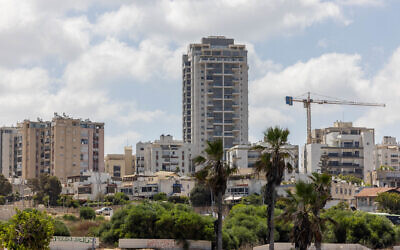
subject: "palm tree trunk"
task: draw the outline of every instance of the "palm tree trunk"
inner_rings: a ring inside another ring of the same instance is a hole
[[[271,186],[271,190],[267,190],[270,192],[271,192],[271,198],[268,203],[269,203],[267,209],[267,218],[268,230],[269,250],[274,250],[274,216],[275,196],[275,185],[274,182]]]
[[[217,248],[218,250],[222,250],[222,193],[220,190],[218,193],[218,221],[217,238]]]

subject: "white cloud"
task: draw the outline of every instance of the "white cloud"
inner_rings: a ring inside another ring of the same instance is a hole
[[[284,101],[284,97],[288,95],[295,96],[310,91],[314,93],[324,94],[341,99],[363,102],[387,103],[385,108],[371,108],[365,107],[358,109],[353,107],[352,109],[346,108],[341,105],[314,105],[312,110],[314,118],[331,114],[330,118],[342,117],[342,111],[346,110],[347,120],[352,121],[357,125],[376,128],[378,136],[382,135],[379,131],[400,122],[400,83],[400,71],[400,46],[393,54],[387,64],[374,76],[370,78],[366,76],[362,67],[362,60],[359,55],[339,54],[328,54],[289,66],[279,71],[268,72],[262,77],[251,82],[249,95],[250,105],[250,120],[251,136],[259,135],[266,126],[277,124],[285,126],[293,126],[299,118],[303,123],[305,115],[301,104],[296,104],[292,107],[288,107]],[[330,99],[329,97],[321,96],[320,99]]]
[[[357,95],[358,92],[369,88],[369,81],[364,79],[364,73],[359,65],[361,58],[359,55],[352,55],[331,53],[333,54],[325,54],[317,58],[313,58],[306,62],[299,62],[278,72],[268,72],[265,76],[250,83],[250,104],[253,106],[266,106],[266,104],[281,103],[284,97],[288,95],[297,96],[307,92],[322,93],[327,93],[332,96],[338,96],[344,99]]]
[[[350,6],[383,6],[384,4],[384,0],[336,0],[337,3],[341,5]]]
[[[130,146],[133,145],[133,149],[135,152],[135,144],[141,139],[141,135],[134,131],[127,131],[125,132],[120,134],[106,135],[105,138],[105,152],[110,153],[122,153],[122,145],[126,146]]]
[[[323,48],[327,48],[328,46],[328,40],[324,38],[325,39],[321,39],[317,42],[317,46]]]
[[[223,0],[217,1],[210,0],[202,1],[161,1],[133,2],[129,5],[121,6],[118,10],[106,13],[98,18],[95,30],[102,35],[125,35],[128,29],[131,37],[154,36],[169,36],[173,40],[179,43],[191,41],[207,34],[223,34],[237,38],[244,37],[251,40],[259,40],[271,36],[276,33],[285,34],[289,31],[296,31],[310,26],[314,23],[331,18],[336,20],[345,21],[338,5],[330,2],[302,0],[295,1],[287,0],[281,1],[276,0],[266,1],[262,0],[242,1],[227,1]]]
[[[136,125],[156,123],[161,126],[181,122],[175,111],[162,108],[145,108],[134,100],[120,99],[113,94],[113,90],[132,91],[133,87],[139,91],[143,88],[165,84],[180,84],[181,57],[188,43],[192,43],[207,35],[225,35],[244,42],[248,47],[251,78],[255,79],[250,85],[250,125],[263,130],[267,122],[290,123],[294,120],[287,115],[287,109],[281,107],[284,95],[302,93],[308,90],[335,95],[341,93],[340,87],[348,89],[344,97],[349,97],[359,91],[363,92],[370,87],[370,81],[365,78],[359,64],[361,58],[357,55],[329,54],[284,68],[280,64],[258,56],[253,44],[278,35],[293,35],[316,23],[332,20],[347,24],[347,20],[342,13],[342,6],[351,3],[343,0],[334,2],[318,0],[237,0],[171,1],[165,0],[137,1],[77,0],[65,1],[43,0],[0,0],[0,106],[5,107],[0,110],[0,123],[11,124],[26,118],[33,119],[39,116],[49,120],[54,111],[65,112],[73,116],[106,122],[108,128],[106,138],[106,152],[120,152],[127,138],[134,143],[143,133],[136,129]],[[374,82],[378,83],[392,74],[382,71]],[[351,1],[352,5],[379,2],[375,0]]]

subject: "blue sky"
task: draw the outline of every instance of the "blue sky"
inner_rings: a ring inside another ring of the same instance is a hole
[[[328,126],[337,120],[353,121],[356,125],[376,128],[377,143],[385,134],[400,137],[398,127],[400,120],[400,35],[399,24],[400,2],[395,0],[334,0],[330,1],[314,0],[207,0],[197,1],[139,0],[135,1],[77,0],[64,1],[40,0],[0,0],[0,106],[0,125],[11,125],[24,119],[51,118],[54,112],[65,113],[78,118],[88,118],[106,123],[106,153],[121,153],[124,145],[156,139],[162,134],[172,134],[175,138],[181,139],[181,58],[189,43],[199,42],[202,37],[210,35],[224,35],[247,45],[249,52],[249,128],[250,140],[254,142],[262,138],[262,132],[269,126],[280,125],[291,130],[290,142],[302,145],[305,141],[305,112],[301,105],[287,106],[283,100],[286,95],[298,96],[308,91],[342,99],[387,103],[387,108],[352,107],[323,105],[313,107],[313,128]]]

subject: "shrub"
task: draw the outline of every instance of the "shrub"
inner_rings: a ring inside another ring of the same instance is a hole
[[[54,236],[70,236],[70,232],[66,225],[61,221],[59,220],[55,220],[54,223]]]
[[[343,210],[337,207],[330,208],[324,213],[324,217],[328,217],[334,220],[337,223],[333,224],[329,223],[324,231],[324,237],[328,242],[341,243],[359,243],[374,248],[386,248],[396,244],[396,230],[392,223],[384,216],[373,215],[365,212],[358,211],[354,212],[348,209]]]
[[[88,207],[83,207],[81,208],[80,209],[80,218],[83,219],[90,220],[94,220],[96,218],[96,214],[95,212],[92,208]]]
[[[161,192],[161,193],[154,194],[153,196],[153,200],[156,201],[166,201],[167,199],[167,195],[165,193]]]
[[[188,204],[189,202],[189,201],[188,197],[184,196],[170,196],[168,199],[169,202],[176,203]]]
[[[109,244],[115,244],[119,238],[170,238],[182,240],[186,239],[201,240],[212,240],[214,237],[213,218],[199,215],[194,212],[189,206],[181,204],[174,204],[167,202],[158,202],[150,203],[146,202],[141,204],[127,206],[115,212],[110,222],[105,223],[100,226],[97,236],[100,236],[102,241]]]
[[[5,197],[1,195],[0,196],[0,205],[5,205],[6,201]]]
[[[39,211],[35,209],[23,211],[16,209],[16,213],[2,231],[3,231],[0,235],[0,241],[5,248],[10,249],[47,249],[50,243],[50,241],[54,233],[54,228],[53,219],[44,213]]]
[[[69,214],[65,214],[62,216],[63,220],[68,221],[76,221],[79,219],[74,215]]]

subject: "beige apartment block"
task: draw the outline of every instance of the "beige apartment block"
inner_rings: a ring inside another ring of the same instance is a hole
[[[184,142],[194,144],[195,148],[196,154],[203,154],[206,145],[206,141],[213,141],[221,139],[225,150],[237,145],[248,143],[248,75],[247,52],[245,45],[235,44],[233,39],[226,38],[222,36],[211,36],[206,38],[202,38],[201,43],[189,45],[187,54],[183,55],[182,71],[183,85],[183,138]]]
[[[132,148],[131,146],[127,146],[125,147],[124,148],[124,154],[107,154],[105,157],[105,172],[109,173],[112,177],[116,177],[121,178],[126,175],[131,175],[135,173],[135,165],[136,159],[135,155],[132,154]]]
[[[104,172],[104,123],[91,122],[90,120],[74,119],[65,115],[61,116],[56,113],[51,121],[42,121],[40,120],[36,122],[27,120],[19,124],[19,129],[22,139],[22,175],[23,179],[37,178],[41,174],[46,173],[59,177],[63,183],[68,176],[75,176],[85,171]]]
[[[397,142],[395,137],[388,136],[384,136],[381,144],[377,144],[375,148],[374,157],[374,161],[375,167],[378,171],[381,166],[383,166],[393,168],[393,170],[399,171],[400,169],[400,164],[399,160],[400,154],[400,144]]]

